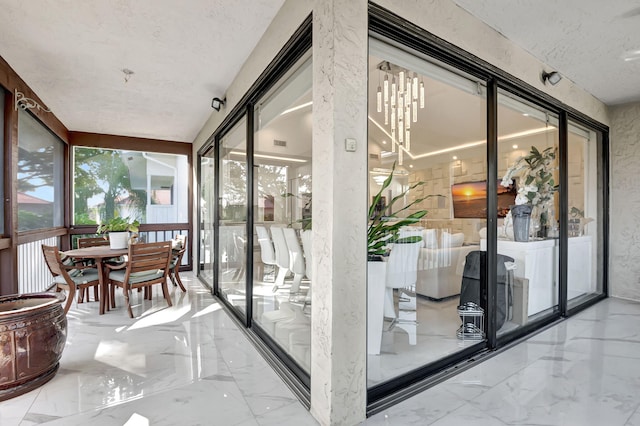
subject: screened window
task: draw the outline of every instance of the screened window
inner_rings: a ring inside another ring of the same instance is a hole
[[[75,147],[74,152],[74,198],[73,221],[74,225],[93,225],[114,217],[131,217],[148,224],[159,223],[181,223],[188,222],[188,160],[186,155],[162,154],[110,149]]]
[[[20,109],[18,119],[18,170],[17,174],[18,230],[23,231],[63,226],[63,161],[64,143],[49,131],[38,121],[27,112]]]

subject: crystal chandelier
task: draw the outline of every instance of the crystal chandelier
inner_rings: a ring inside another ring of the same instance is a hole
[[[384,126],[390,126],[391,144],[391,152],[398,152],[398,164],[403,165],[403,152],[409,153],[411,148],[411,123],[417,123],[418,109],[424,109],[425,102],[424,83],[422,79],[418,81],[418,74],[384,60],[377,67],[379,71],[379,84],[377,90],[377,113],[384,111]],[[384,74],[382,87],[380,83],[380,73]]]

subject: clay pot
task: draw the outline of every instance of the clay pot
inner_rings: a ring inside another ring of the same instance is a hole
[[[67,322],[62,305],[64,298],[54,294],[36,293],[0,297],[0,401],[12,398],[37,388],[53,378],[59,367],[59,362],[66,340]]]

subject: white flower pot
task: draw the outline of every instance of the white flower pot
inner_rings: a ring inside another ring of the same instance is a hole
[[[128,247],[129,237],[129,232],[109,232],[109,236],[110,246],[111,249],[123,249]]]

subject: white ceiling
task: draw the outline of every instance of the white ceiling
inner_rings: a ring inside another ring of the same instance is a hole
[[[618,104],[640,100],[640,3],[636,0],[573,0],[551,1],[529,0],[452,0],[457,4],[554,69],[608,105]]]
[[[192,142],[211,112],[210,103],[214,96],[222,97],[242,65],[285,0],[190,0],[186,3],[167,0],[108,0],[103,1],[45,0],[32,1],[0,0],[0,54],[70,130],[144,137]],[[611,104],[640,100],[640,51],[636,60],[624,61],[623,56],[640,49],[640,8],[637,0],[566,0],[552,3],[533,0],[453,0],[459,5],[606,103]],[[128,82],[124,81],[124,68],[135,71]]]
[[[170,0],[111,0],[107,1],[49,0],[28,1],[0,0],[0,54],[35,92],[69,130],[112,134],[192,142],[212,111],[210,105],[213,97],[222,97],[250,53],[285,0],[189,0],[185,2]],[[134,71],[128,82],[124,81],[124,68]]]

